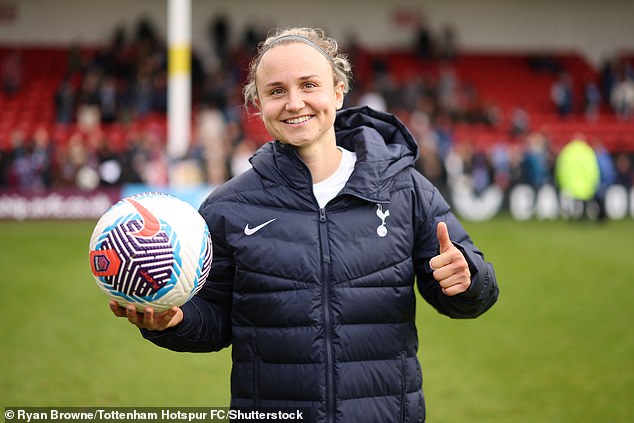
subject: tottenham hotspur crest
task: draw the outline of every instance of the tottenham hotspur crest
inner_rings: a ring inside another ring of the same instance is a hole
[[[380,220],[381,218],[381,223],[377,228],[377,235],[380,237],[385,237],[387,234],[387,228],[385,224],[385,221],[390,214],[389,210],[385,210],[385,212],[383,212],[382,204],[377,204],[377,209],[376,213],[379,218]]]

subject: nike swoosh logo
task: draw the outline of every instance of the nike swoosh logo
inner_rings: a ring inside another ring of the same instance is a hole
[[[143,223],[143,225],[141,229],[130,234],[134,236],[151,237],[156,235],[160,230],[161,226],[160,222],[156,216],[138,202],[130,198],[126,198],[125,201],[129,203],[138,211],[141,216]]]
[[[275,218],[272,219],[267,221],[259,225],[252,228],[249,227],[249,224],[246,225],[244,229],[244,234],[248,236],[252,235],[267,225],[271,223],[277,219]]]

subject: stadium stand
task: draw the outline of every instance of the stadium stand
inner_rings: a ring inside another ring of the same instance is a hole
[[[506,139],[508,134],[505,128],[514,109],[521,106],[529,115],[532,129],[546,131],[557,145],[567,141],[573,134],[584,133],[587,138],[601,138],[610,151],[634,151],[634,124],[627,120],[620,119],[604,105],[596,121],[589,121],[583,114],[583,81],[590,79],[596,81],[600,79],[599,70],[595,69],[580,56],[574,53],[559,53],[549,55],[550,69],[543,59],[539,65],[537,58],[528,54],[514,53],[480,53],[468,52],[460,55],[451,63],[460,80],[472,84],[483,102],[497,107],[501,119],[494,128],[477,124],[456,126],[456,135],[459,140],[469,137],[485,144]],[[68,70],[69,62],[69,49],[31,46],[19,49],[23,63],[23,87],[12,96],[0,95],[0,145],[4,148],[8,147],[10,131],[19,127],[29,136],[38,125],[45,125],[60,142],[65,142],[74,129],[73,125],[55,124],[55,93]],[[381,59],[386,65],[392,78],[399,84],[414,76],[427,75],[433,77],[438,77],[439,61],[420,58],[413,52],[406,51],[385,53],[368,51],[359,57],[355,71],[357,84],[361,85],[372,76],[371,63]],[[573,89],[576,113],[566,119],[561,119],[557,114],[550,97],[550,89],[556,77],[553,68],[566,70],[576,83]],[[118,124],[106,125],[102,128],[119,148],[125,137],[125,128]],[[135,122],[133,129],[150,126],[159,127],[164,131],[165,119],[159,114],[153,114]],[[261,139],[260,127],[249,119],[247,131]],[[0,47],[0,63],[13,51],[13,47]],[[75,73],[72,86],[77,90],[82,74]],[[89,47],[81,53],[88,59],[96,50]],[[622,61],[634,62],[632,57],[623,54]]]
[[[412,90],[429,91],[435,105],[425,110],[434,125],[443,114],[450,116],[452,143],[468,143],[477,151],[487,151],[500,144],[519,144],[528,133],[539,132],[547,138],[551,149],[556,151],[576,136],[599,142],[611,153],[634,153],[634,119],[617,115],[610,105],[605,93],[596,115],[590,117],[584,113],[584,85],[591,80],[597,87],[602,85],[602,69],[596,69],[576,52],[550,52],[540,55],[519,52],[509,53],[464,51],[449,60],[419,56],[414,50],[378,51],[361,49],[354,51],[355,85],[349,101],[354,103],[366,88],[378,82],[387,98],[388,108],[408,123],[412,112],[421,106],[418,98],[405,105],[401,100],[410,96]],[[12,138],[18,129],[26,140],[39,128],[45,127],[58,149],[64,147],[75,134],[86,132],[75,107],[69,122],[59,118],[56,97],[63,81],[67,80],[76,95],[89,74],[86,64],[102,61],[103,47],[87,46],[50,47],[44,46],[0,46],[0,64],[18,50],[21,59],[22,85],[12,93],[0,92],[0,149],[7,151],[12,148]],[[164,111],[151,109],[142,114],[128,113],[107,123],[97,121],[95,129],[112,150],[119,152],[128,149],[141,134],[151,132],[164,142],[166,137],[166,117]],[[232,75],[234,86],[224,91],[225,114],[238,114],[242,141],[247,140],[254,148],[268,138],[258,119],[245,113],[239,103],[240,79],[234,75],[243,72],[245,63],[238,60],[239,64],[226,72]],[[572,112],[564,117],[559,114],[551,96],[553,85],[562,73],[568,74],[572,82]],[[195,87],[193,108],[197,110],[209,106],[203,92],[209,79],[218,77],[206,75],[194,80]],[[451,106],[443,105],[441,89],[446,80],[453,88],[455,97]],[[526,115],[528,126],[514,133],[513,116],[519,110]],[[631,69],[634,54],[624,54],[619,58],[621,69]],[[117,76],[116,90],[121,94],[130,80]],[[197,138],[195,121],[191,138]]]

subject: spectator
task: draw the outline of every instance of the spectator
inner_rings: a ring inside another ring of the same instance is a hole
[[[596,194],[600,181],[600,173],[596,155],[591,146],[583,139],[578,138],[571,141],[564,146],[559,153],[556,160],[555,179],[561,192],[565,194],[576,202],[584,205],[584,209],[588,206]]]
[[[75,90],[69,77],[65,77],[61,82],[56,91],[54,96],[55,106],[55,122],[62,124],[69,124],[73,122],[75,117],[75,107],[76,99]]]
[[[99,88],[99,106],[101,119],[101,123],[106,124],[114,123],[118,119],[119,103],[119,94],[116,80],[113,75],[110,74],[105,76]]]
[[[524,154],[522,165],[522,176],[523,182],[528,184],[537,189],[549,181],[550,175],[548,160],[548,147],[546,138],[542,135],[538,133],[532,133],[527,136],[526,143],[526,150]]]
[[[154,95],[151,71],[147,66],[137,72],[137,75],[130,88],[129,94],[129,103],[131,107],[132,118],[142,118],[149,114],[152,110],[154,99]]]
[[[228,74],[224,69],[218,68],[210,72],[205,79],[199,101],[202,107],[217,108],[223,110],[227,108],[228,102],[228,93],[231,87],[234,83]]]
[[[95,128],[101,120],[100,103],[100,94],[99,90],[100,80],[100,76],[97,71],[91,70],[86,73],[83,78],[80,89],[77,96],[77,120],[78,124],[82,130],[89,131]]]
[[[205,166],[207,173],[207,182],[213,185],[221,184],[228,179],[229,172],[228,167],[228,157],[229,151],[227,135],[227,120],[218,108],[209,107],[202,110],[198,113],[198,129],[199,141],[204,148]]]
[[[458,113],[458,107],[459,101],[458,97],[459,79],[454,67],[448,63],[444,63],[440,65],[437,86],[437,95],[438,105],[441,111],[448,113],[455,118]]]
[[[474,153],[471,164],[471,176],[474,192],[478,195],[483,193],[492,183],[491,175],[492,171],[489,161],[484,151],[479,150]]]
[[[18,128],[16,128],[11,131],[10,138],[10,147],[4,160],[4,180],[7,187],[18,188],[18,183],[15,166],[15,162],[27,155],[26,141],[24,131]]]
[[[165,114],[167,111],[167,101],[168,83],[166,70],[160,70],[156,71],[152,79],[152,98],[151,111],[155,113]]]
[[[2,63],[2,88],[4,93],[7,97],[11,97],[17,93],[22,88],[23,78],[23,66],[21,53],[16,48],[7,53]]]
[[[228,18],[224,15],[221,14],[214,17],[209,23],[208,30],[208,34],[213,53],[222,64],[228,58],[229,52],[230,22]]]
[[[130,131],[127,136],[124,149],[121,155],[122,165],[121,183],[143,183],[143,178],[145,163],[147,162],[149,154],[143,144],[139,133],[135,131]]]
[[[424,59],[429,59],[433,58],[435,54],[434,41],[432,32],[429,26],[425,17],[421,17],[417,25],[415,32],[415,45],[416,51],[419,56]]]
[[[493,182],[496,186],[504,191],[508,190],[511,184],[512,179],[511,174],[511,156],[508,145],[505,143],[498,143],[491,149],[491,163],[493,175]]]
[[[147,131],[142,134],[144,143],[147,153],[147,160],[144,165],[142,174],[143,182],[151,186],[166,186],[169,180],[168,169],[168,158],[164,148],[163,143],[158,134],[153,131]]]
[[[453,146],[454,138],[451,119],[449,115],[445,113],[438,113],[436,117],[435,125],[432,124],[437,138],[438,146],[438,154],[441,160],[444,160]]]
[[[11,186],[24,190],[41,190],[50,187],[52,183],[52,175],[53,161],[52,148],[49,135],[47,129],[43,127],[38,127],[30,140],[25,139],[21,130],[14,132],[12,159],[8,169],[10,174]]]
[[[44,188],[49,188],[53,185],[54,157],[54,150],[53,141],[47,128],[42,126],[36,129],[33,138],[33,148],[32,157],[33,165],[36,170],[42,186]]]
[[[81,170],[88,166],[91,161],[91,153],[86,147],[83,135],[79,132],[74,132],[69,138],[66,145],[58,150],[58,160],[59,166],[58,185],[66,187],[78,187],[80,180]]]
[[[31,144],[29,145],[26,150],[25,154],[16,157],[12,164],[11,173],[15,182],[15,187],[22,190],[40,190],[44,188],[43,183],[39,175],[33,159],[32,153],[33,153]]]
[[[618,116],[624,119],[628,119],[634,110],[634,83],[630,77],[625,76],[618,82],[617,82],[613,88],[611,95],[611,104],[613,109]]]
[[[90,164],[91,168],[95,169],[99,177],[99,186],[110,186],[119,184],[121,180],[122,168],[120,155],[114,149],[112,144],[101,130],[96,130],[89,134],[89,142],[93,151],[92,158],[93,162]]]
[[[436,186],[441,190],[445,185],[446,177],[442,160],[439,150],[439,140],[437,135],[432,126],[428,115],[420,110],[415,110],[410,114],[409,128],[417,143],[420,152],[418,159],[415,164],[415,168],[419,171]]]
[[[608,188],[617,181],[617,173],[614,162],[611,155],[606,149],[602,142],[596,140],[593,144],[593,148],[595,152],[599,169],[599,185],[595,195],[595,199],[599,207],[599,219],[602,220],[606,218],[605,203],[605,198]]]
[[[456,30],[454,26],[448,23],[443,25],[439,39],[439,44],[438,49],[441,60],[453,61],[457,57],[458,51],[457,43]]]
[[[602,97],[606,105],[610,105],[611,97],[613,89],[618,79],[617,74],[618,61],[615,57],[611,57],[604,60],[601,66],[600,76],[601,84]]]
[[[560,73],[558,79],[551,85],[551,98],[555,106],[560,117],[568,117],[573,111],[573,92],[571,76],[566,72]]]
[[[597,84],[590,78],[586,83],[584,89],[584,95],[585,105],[584,109],[586,118],[591,121],[596,121],[598,117],[600,111],[601,103],[601,92]]]
[[[530,117],[528,113],[521,107],[515,107],[511,115],[511,126],[510,133],[513,138],[522,135],[526,134],[530,128]]]
[[[615,162],[616,178],[616,183],[625,187],[629,189],[634,185],[634,167],[632,164],[632,158],[630,154],[623,152],[616,154]]]

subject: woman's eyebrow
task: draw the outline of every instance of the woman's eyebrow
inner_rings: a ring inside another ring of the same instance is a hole
[[[318,74],[310,74],[308,75],[302,76],[297,79],[303,81],[307,80],[320,78]],[[265,88],[284,85],[284,83],[280,81],[272,81],[265,84],[264,87]]]

